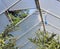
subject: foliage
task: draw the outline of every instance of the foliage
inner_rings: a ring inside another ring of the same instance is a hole
[[[0,34],[0,49],[17,49],[19,48],[15,47],[16,43],[14,42],[16,42],[15,39],[11,38],[14,37],[13,35],[8,32],[10,32],[14,30],[15,26],[14,24],[10,24],[12,25],[7,25],[6,29]]]
[[[38,30],[36,33],[36,37],[34,38],[30,38],[28,39],[39,47],[36,49],[60,49],[60,47],[59,36],[55,35],[57,34],[46,32],[46,34],[43,33],[45,32]]]
[[[13,39],[14,36],[11,34],[9,33],[16,30],[15,29],[16,25],[15,27],[16,23],[17,23],[21,20],[27,16],[27,14],[22,11],[21,15],[20,16],[19,18],[18,15],[15,16],[16,13],[17,15],[20,11],[12,11],[14,12],[10,11],[9,13],[9,10],[7,14],[9,17],[9,19],[10,17],[13,22],[12,24],[8,25],[7,26],[3,32],[1,33],[0,34],[0,49],[18,49],[18,47],[16,47],[16,39]],[[12,13],[11,14],[11,12],[12,12]]]
[[[18,23],[21,19],[22,18],[16,17],[15,18],[12,14],[8,13],[8,16],[10,16],[14,24]]]
[[[15,24],[24,18],[28,15],[28,11],[30,10],[19,10],[15,11],[8,11],[8,16],[10,16],[14,24],[15,22]]]

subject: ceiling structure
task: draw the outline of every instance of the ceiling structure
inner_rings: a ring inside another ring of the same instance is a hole
[[[33,44],[30,43],[27,39],[27,37],[33,37],[34,36],[36,31],[40,28],[42,27],[40,22],[42,21],[40,21],[39,12],[36,10],[36,11],[32,13],[32,14],[28,16],[23,20],[20,22],[19,23],[19,27],[22,29],[15,32],[10,32],[12,33],[13,33],[13,34],[17,39],[17,43],[20,43],[16,45],[19,46],[19,48],[24,49],[35,49],[35,45],[34,47]],[[54,32],[59,34],[60,30],[60,2],[56,0],[39,0],[41,7],[41,8],[44,12],[44,14],[42,14],[43,16],[44,21],[47,21],[47,24],[45,24],[46,28],[46,30],[50,32]],[[11,24],[10,23],[8,19],[5,14],[5,11],[10,10],[11,11],[16,10],[29,9],[36,9],[35,1],[33,0],[0,0],[0,29],[1,27],[0,32],[2,32],[4,30],[7,24]],[[46,18],[46,19],[45,20],[45,18]],[[7,22],[7,23],[6,24],[6,22]],[[25,41],[24,42],[24,40],[25,40]]]

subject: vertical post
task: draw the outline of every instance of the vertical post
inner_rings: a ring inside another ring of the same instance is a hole
[[[5,13],[10,22],[13,23],[13,22],[10,16],[8,16],[8,11],[9,10],[5,11]]]
[[[41,21],[43,26],[44,33],[46,33],[46,31],[43,19],[41,9],[40,7],[39,0],[35,0],[36,6],[36,7],[38,10],[40,14]]]

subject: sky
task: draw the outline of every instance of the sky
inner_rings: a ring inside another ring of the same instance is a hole
[[[29,14],[31,14],[37,9],[30,9],[29,12]]]

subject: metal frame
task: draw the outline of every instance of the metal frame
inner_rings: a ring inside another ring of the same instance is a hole
[[[37,10],[39,11],[41,20],[43,27],[44,33],[46,33],[46,31],[43,18],[40,6],[39,0],[35,0]]]

